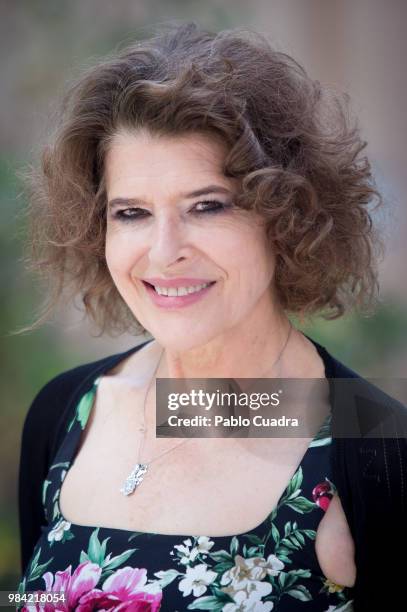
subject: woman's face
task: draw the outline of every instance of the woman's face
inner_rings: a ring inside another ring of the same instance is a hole
[[[270,252],[261,220],[253,212],[240,210],[233,204],[238,188],[237,180],[224,177],[221,168],[227,150],[217,141],[201,134],[169,137],[155,136],[143,131],[132,132],[122,131],[113,138],[105,159],[105,171],[108,205],[107,212],[106,261],[116,287],[137,320],[165,347],[180,351],[207,344],[216,337],[243,329],[248,322],[258,315],[264,316],[272,307],[271,283],[274,270],[274,259]]]

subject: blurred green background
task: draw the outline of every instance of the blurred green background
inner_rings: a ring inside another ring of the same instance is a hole
[[[406,184],[404,140],[405,129],[406,83],[399,75],[404,74],[405,43],[404,28],[406,7],[402,1],[358,0],[253,0],[249,3],[242,0],[176,1],[154,0],[71,0],[67,2],[29,0],[1,3],[1,89],[0,120],[2,127],[0,156],[1,250],[1,361],[0,464],[0,590],[15,589],[19,578],[19,550],[17,516],[17,478],[20,437],[24,417],[35,394],[49,379],[65,369],[125,349],[139,342],[132,336],[95,338],[79,310],[68,305],[60,310],[53,321],[34,333],[8,338],[7,332],[30,322],[43,290],[23,269],[21,255],[24,242],[24,224],[20,214],[26,205],[17,173],[38,156],[47,135],[49,117],[66,83],[94,58],[144,35],[141,29],[168,18],[191,19],[216,30],[245,25],[266,34],[276,47],[291,54],[305,66],[312,77],[349,93],[366,139],[378,184],[385,198],[386,208],[377,221],[385,225],[387,252],[381,267],[381,301],[374,316],[368,317],[352,314],[333,322],[315,320],[305,331],[327,347],[334,355],[365,376],[405,377],[407,362],[407,295],[405,267],[406,209],[404,199]]]

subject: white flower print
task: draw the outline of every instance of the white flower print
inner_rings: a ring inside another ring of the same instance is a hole
[[[226,604],[222,609],[222,612],[270,612],[274,606],[273,602],[261,602],[253,593],[249,595],[246,591],[238,591],[234,596],[235,602]]]
[[[263,558],[253,558],[257,561],[258,559],[258,567],[262,567],[268,575],[273,576],[279,575],[280,571],[284,569],[284,565],[274,554],[270,554],[267,558],[267,561]]]
[[[192,542],[190,538],[184,540],[182,545],[174,545],[174,548],[184,555],[180,559],[180,563],[184,565],[188,565],[195,560],[199,553],[199,549],[195,547],[191,549],[188,547],[192,546]]]
[[[197,549],[199,554],[202,554],[204,557],[214,545],[214,541],[211,541],[209,537],[205,536],[201,536],[197,538],[196,549]]]
[[[195,597],[199,597],[205,593],[208,585],[212,583],[217,578],[217,573],[207,569],[207,565],[203,563],[204,564],[199,564],[194,567],[187,567],[185,577],[179,583],[179,589],[183,594],[184,598],[192,593]]]
[[[274,555],[269,555],[267,561],[262,557],[258,557],[244,558],[240,555],[235,555],[235,566],[224,573],[221,579],[221,584],[224,585],[231,583],[236,591],[246,589],[247,581],[262,581],[267,575],[275,576],[284,568],[284,564]]]
[[[236,589],[231,585],[227,587],[223,587],[222,591],[226,593],[236,601],[242,602],[244,598],[253,602],[254,601],[260,602],[261,598],[265,596],[270,594],[273,589],[272,585],[268,582],[261,582],[258,580],[247,580],[244,589]]]
[[[71,523],[62,519],[60,519],[56,525],[54,527],[48,534],[47,538],[49,542],[57,541],[61,541],[64,535],[64,532],[69,530],[71,526]]]

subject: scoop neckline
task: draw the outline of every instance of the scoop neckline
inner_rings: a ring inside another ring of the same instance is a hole
[[[139,531],[122,528],[97,525],[84,525],[73,522],[66,518],[62,512],[60,504],[60,496],[63,483],[76,458],[80,439],[80,434],[81,430],[73,432],[77,437],[74,447],[73,458],[64,461],[61,470],[65,472],[59,483],[54,499],[55,506],[57,510],[57,516],[54,526],[61,522],[69,523],[75,530],[91,530],[106,531],[118,533],[129,536],[144,536],[148,537],[153,536],[163,539],[174,538],[183,540],[188,538],[197,540],[201,537],[206,537],[211,540],[229,540],[235,537],[239,537],[256,535],[256,532],[263,529],[269,521],[272,514],[278,510],[279,506],[287,491],[294,476],[303,465],[309,453],[312,448],[320,448],[312,444],[316,441],[328,418],[332,416],[332,410],[330,410],[317,432],[308,445],[293,473],[274,507],[258,525],[247,531],[235,534],[218,536],[209,536],[205,534],[191,535],[193,534],[169,534],[151,531]],[[79,403],[87,393],[93,393],[93,400],[84,427],[86,427],[91,413],[94,407],[97,386],[104,373],[97,376],[94,380],[91,388],[81,395],[75,406],[75,413]],[[54,461],[56,465],[61,462],[60,456],[63,452],[65,446],[65,442],[61,447]],[[75,427],[79,427],[79,422],[75,421]],[[68,440],[68,433],[65,440]]]

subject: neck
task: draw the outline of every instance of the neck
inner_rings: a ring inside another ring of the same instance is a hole
[[[157,376],[172,378],[250,378],[274,376],[276,371],[272,367],[284,348],[284,352],[279,360],[278,367],[282,366],[284,360],[285,346],[290,329],[290,323],[284,312],[279,309],[274,309],[261,315],[252,317],[237,328],[231,328],[204,345],[191,348],[184,351],[176,351],[164,347],[164,352]],[[290,340],[294,334],[293,329]]]

